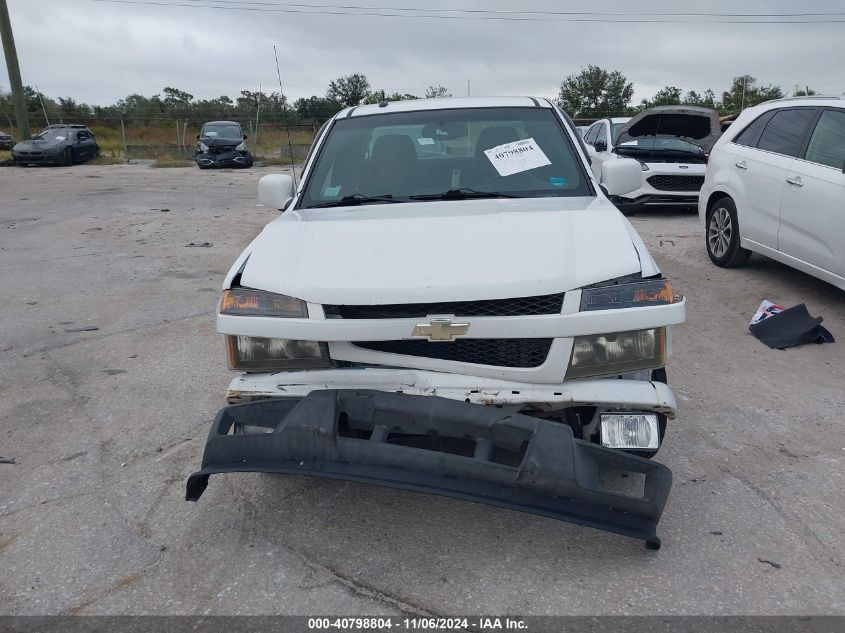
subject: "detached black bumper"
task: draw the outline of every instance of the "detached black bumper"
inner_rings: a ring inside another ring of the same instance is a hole
[[[195,162],[202,168],[247,168],[252,167],[254,161],[252,155],[246,151],[232,151],[223,152],[208,152],[195,154]]]
[[[207,487],[209,474],[233,472],[264,472],[322,476],[448,496],[527,512],[645,540],[648,547],[658,549],[661,543],[655,532],[671,487],[671,470],[658,463],[575,439],[569,426],[495,408],[447,400],[443,398],[368,391],[325,391],[316,391],[301,399],[273,399],[226,407],[218,413],[207,440],[201,470],[188,477],[186,499],[196,502]],[[640,497],[610,491],[607,481],[623,473],[643,479]],[[236,425],[247,425],[268,431],[251,434],[230,434]]]

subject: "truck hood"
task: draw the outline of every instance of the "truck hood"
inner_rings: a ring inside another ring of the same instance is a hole
[[[314,303],[361,305],[495,299],[553,294],[640,272],[640,258],[626,220],[607,200],[592,197],[425,202],[291,211],[269,224],[249,247],[239,284],[295,297]]]
[[[694,144],[702,148],[705,153],[709,152],[721,134],[721,126],[717,111],[708,108],[693,106],[659,106],[647,109],[635,116],[620,130],[616,146],[645,139],[675,139]]]

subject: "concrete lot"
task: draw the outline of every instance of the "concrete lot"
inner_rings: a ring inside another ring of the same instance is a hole
[[[658,458],[675,472],[675,484],[659,530],[665,546],[655,553],[635,541],[538,517],[441,498],[327,480],[250,475],[216,476],[199,504],[184,502],[184,479],[198,466],[209,425],[231,377],[213,321],[220,283],[232,260],[276,213],[256,205],[256,181],[266,170],[216,173],[124,165],[46,169],[0,168],[0,268],[3,274],[0,314],[0,443],[0,470],[0,614],[432,613],[597,614],[845,614],[845,425],[845,292],[757,256],[746,270],[713,268],[703,249],[703,231],[691,214],[668,211],[632,219],[664,271],[689,298],[688,324],[676,329],[669,375],[682,409]],[[804,301],[843,342],[771,352],[748,333],[747,322],[764,297],[790,306]]]

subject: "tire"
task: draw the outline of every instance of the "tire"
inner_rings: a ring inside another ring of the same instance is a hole
[[[744,266],[748,261],[752,253],[740,246],[740,233],[736,205],[730,197],[723,197],[715,202],[708,211],[706,216],[705,241],[708,255],[713,263],[719,267],[732,268]]]
[[[64,150],[63,156],[63,164],[66,166],[72,166],[75,161],[74,152],[72,148],[69,147]]]

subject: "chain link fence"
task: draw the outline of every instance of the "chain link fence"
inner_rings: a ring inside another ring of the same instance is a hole
[[[205,121],[186,118],[156,118],[136,120],[82,116],[60,120],[50,120],[49,124],[85,124],[93,131],[104,157],[132,160],[166,159],[171,160],[192,160],[196,151],[197,137]],[[304,159],[319,128],[319,123],[294,123],[287,119],[240,120],[236,118],[221,116],[218,120],[234,120],[239,123],[247,136],[247,147],[257,160],[300,161]],[[10,133],[16,140],[20,140],[13,118],[0,119],[0,128]],[[35,135],[48,125],[43,117],[30,117],[30,129]]]

